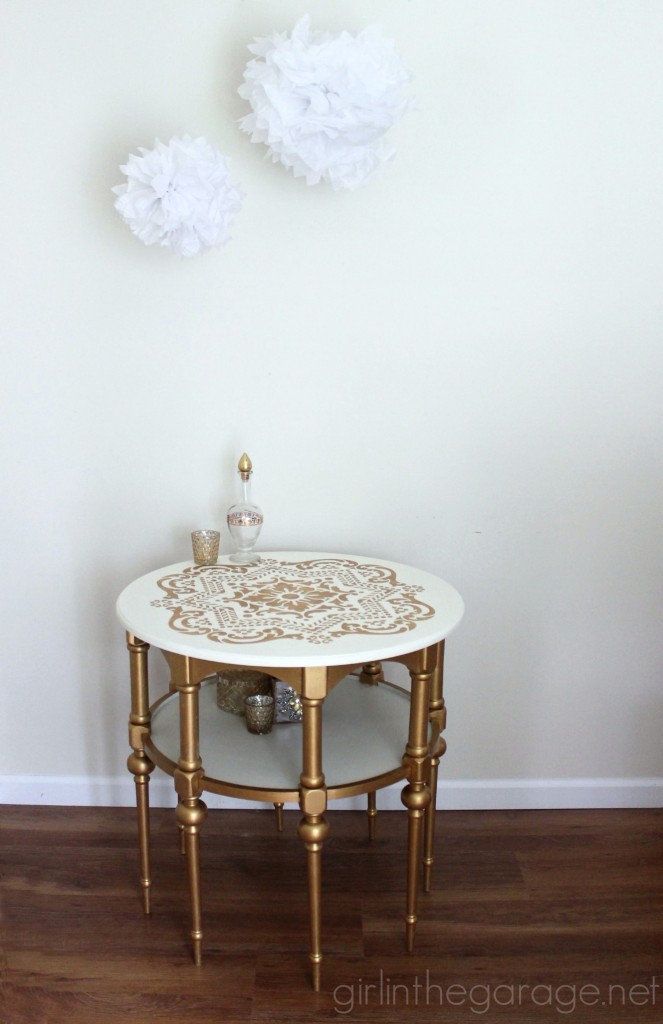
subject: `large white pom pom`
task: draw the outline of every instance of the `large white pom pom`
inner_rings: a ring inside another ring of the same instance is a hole
[[[251,106],[253,112],[240,119],[240,127],[250,133],[253,142],[265,143],[273,160],[291,169],[296,177],[305,177],[309,185],[326,179],[334,188],[354,188],[370,180],[395,152],[383,137],[412,105],[413,101],[404,91],[412,79],[395,52],[393,42],[383,39],[377,28],[364,29],[356,37],[345,31],[335,35],[310,29],[309,15],[299,20],[290,35],[283,33],[256,40],[248,49],[257,56],[248,63],[239,93]]]
[[[231,181],[226,159],[203,138],[194,139],[187,135],[172,138],[167,145],[156,140],[154,150],[140,149],[141,156],[131,155],[120,169],[127,177],[127,183],[114,187],[113,191],[118,197],[114,204],[134,234],[147,245],[156,244],[168,247],[182,256],[193,256],[211,247],[221,247],[230,239],[229,227],[241,205],[242,193]]]

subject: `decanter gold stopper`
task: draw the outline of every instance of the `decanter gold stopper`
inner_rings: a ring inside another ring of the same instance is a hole
[[[245,451],[240,458],[237,469],[240,473],[242,480],[246,480],[252,472],[252,463],[247,453]]]

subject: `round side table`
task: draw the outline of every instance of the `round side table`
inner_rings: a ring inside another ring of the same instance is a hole
[[[222,557],[214,567],[180,563],[152,572],[131,583],[118,598],[117,613],[127,632],[131,674],[130,754],[128,765],[136,784],[144,912],[150,913],[149,778],[155,764],[173,776],[178,799],[177,814],[186,856],[191,906],[194,963],[202,959],[199,839],[207,809],[200,795],[206,791],[276,803],[298,800],[302,813],[298,831],[306,849],[310,908],[312,983],[319,990],[321,966],[321,853],[329,828],[325,813],[328,799],[365,793],[369,794],[369,822],[374,823],[376,790],[403,778],[402,800],[408,812],[406,945],[412,952],[417,914],[418,874],[423,845],[424,889],[430,888],[433,853],[435,797],[446,716],[442,687],[444,640],[463,617],[463,602],[452,586],[432,575],[404,565],[366,557],[306,552],[275,552],[245,566]],[[234,666],[258,669],[294,688],[302,698],[301,743],[293,744],[293,726],[276,726],[268,736],[249,736],[241,719],[217,709],[211,675]],[[171,669],[171,690],[151,704],[148,683],[148,646],[163,650]],[[407,666],[412,683],[409,691],[383,681],[382,662],[396,662]]]

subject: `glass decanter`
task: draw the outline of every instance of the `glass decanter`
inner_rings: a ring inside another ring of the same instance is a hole
[[[228,528],[237,550],[229,556],[231,562],[246,564],[260,561],[260,556],[253,550],[261,530],[263,522],[263,514],[261,509],[251,501],[251,484],[252,462],[245,452],[241,457],[238,464],[241,486],[241,496],[240,501],[230,507],[227,514]]]

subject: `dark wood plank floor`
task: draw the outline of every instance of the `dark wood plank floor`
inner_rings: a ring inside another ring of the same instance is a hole
[[[403,946],[405,814],[380,813],[377,840],[369,846],[363,813],[331,811],[332,832],[324,853],[324,949],[323,992],[310,991],[307,969],[308,920],[303,849],[296,835],[297,811],[287,812],[285,832],[277,836],[270,811],[210,811],[203,838],[205,953],[203,967],[195,969],[188,951],[187,893],[172,811],[152,811],[154,889],[152,917],[143,917],[139,901],[134,814],[131,810],[0,807],[0,969],[2,980],[1,1024],[129,1024],[133,1021],[186,1024],[337,1021],[343,1019],[383,1022],[540,1022],[544,1021],[603,1022],[663,1021],[663,811],[440,812],[434,891],[421,899],[416,952],[408,957]]]

